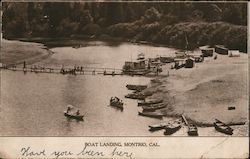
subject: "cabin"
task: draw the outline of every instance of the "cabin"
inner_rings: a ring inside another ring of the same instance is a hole
[[[190,57],[191,58],[187,58],[185,61],[185,68],[193,68],[194,67],[195,59]]]
[[[191,53],[187,54],[187,57],[189,57],[193,58],[195,62],[203,62],[204,61],[204,57],[202,53]]]
[[[186,53],[184,52],[175,52],[175,57],[178,58],[186,58]]]
[[[131,61],[126,61],[124,66],[123,67],[124,70],[130,70],[145,69],[146,68],[146,64],[145,60],[140,60],[142,61],[131,62],[133,61],[129,62]]]
[[[203,46],[198,48],[200,49],[203,56],[203,57],[207,57],[211,56],[212,57],[214,52],[214,48],[210,48],[209,46]]]
[[[185,64],[185,59],[179,58],[175,58],[174,61],[174,68],[177,69],[178,69],[184,66]]]
[[[221,45],[215,45],[215,52],[219,54],[226,55],[228,55],[228,49]]]
[[[240,55],[240,54],[239,50],[229,50],[228,52],[228,56],[231,57],[239,57]]]

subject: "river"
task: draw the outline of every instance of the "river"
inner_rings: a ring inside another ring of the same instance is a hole
[[[81,75],[77,76],[71,75],[51,74],[27,73],[2,70],[1,77],[1,86],[0,133],[1,136],[162,136],[163,132],[150,133],[147,125],[159,123],[161,120],[138,116],[138,112],[142,109],[136,105],[138,101],[124,98],[125,94],[132,92],[126,89],[126,84],[150,84],[150,78],[143,77],[119,76],[87,75]],[[77,49],[70,46],[50,48],[55,53],[46,59],[35,64],[55,67],[68,66],[88,66],[116,68],[122,68],[124,62],[136,58],[139,53],[144,52],[146,57],[155,57],[158,55],[166,55],[174,53],[174,49],[163,47],[159,47],[126,43],[122,43],[118,45],[108,45],[107,43],[98,41],[85,42],[85,46]],[[74,105],[81,113],[85,115],[84,121],[77,121],[64,117],[63,112],[68,104]],[[111,96],[116,96],[121,98],[125,103],[123,112],[107,105]]]

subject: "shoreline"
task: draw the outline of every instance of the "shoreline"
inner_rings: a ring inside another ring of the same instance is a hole
[[[32,64],[38,62],[47,58],[53,54],[53,52],[43,44],[42,43],[32,42],[24,42],[16,40],[10,40],[2,39],[1,44],[2,45],[1,48],[2,49],[1,60],[2,63],[8,65],[17,65],[22,64],[25,60],[27,64]]]
[[[150,92],[154,94],[147,98],[156,99],[162,99],[167,106],[166,108],[159,110],[162,113],[167,117],[180,118],[183,113],[190,122],[195,124],[200,127],[212,127],[213,125],[214,119],[218,118],[230,125],[246,125],[248,122],[247,116],[248,108],[247,82],[248,58],[247,54],[241,53],[240,57],[229,57],[226,55],[217,54],[218,58],[217,60],[207,57],[203,63],[195,63],[195,67],[190,69],[188,68],[182,68],[178,70],[174,70],[170,69],[171,63],[164,66],[163,71],[160,76],[151,81],[149,88],[145,89],[144,92]],[[229,106],[235,106],[237,110],[227,110]],[[165,70],[169,70],[170,77],[163,77],[167,74]]]

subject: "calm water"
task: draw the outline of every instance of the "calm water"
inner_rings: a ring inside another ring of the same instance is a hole
[[[124,98],[130,91],[125,88],[126,84],[149,84],[151,79],[143,77],[116,76],[88,75],[82,75],[76,76],[72,75],[50,74],[43,74],[16,72],[2,70],[1,77],[1,96],[0,119],[0,136],[163,136],[163,131],[160,131],[152,133],[148,131],[148,125],[162,122],[161,120],[138,116],[138,112],[142,109],[136,105],[138,101]],[[117,68],[121,68],[126,60],[135,59],[140,52],[144,52],[147,57],[152,57],[174,53],[174,50],[168,48],[129,44],[125,43],[121,45],[113,46],[107,45],[104,42],[94,41],[87,43],[87,47],[76,49],[69,47],[60,47],[50,49],[55,53],[46,60],[39,62],[36,64],[56,67],[77,65],[82,66],[89,66]],[[68,119],[62,114],[68,104],[75,105],[85,116],[83,121],[79,122]],[[125,103],[123,111],[108,106],[109,100],[111,96],[119,96]],[[199,128],[199,134],[202,136],[212,135],[216,136],[221,135],[212,128]],[[173,136],[187,136],[187,128],[183,127]],[[163,120],[169,120],[168,117]]]

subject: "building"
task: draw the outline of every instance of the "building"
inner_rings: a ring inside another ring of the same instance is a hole
[[[228,56],[231,57],[239,57],[240,55],[240,54],[239,50],[229,50],[228,52]]]
[[[200,49],[203,56],[204,57],[206,57],[213,56],[214,50],[214,48],[210,48],[209,46],[203,46],[198,48]]]
[[[194,67],[195,59],[193,58],[187,58],[185,61],[185,68],[193,68]]]
[[[146,68],[146,64],[145,60],[140,60],[142,61],[131,62],[133,61],[126,61],[124,66],[123,67],[124,70],[132,70],[145,69]]]
[[[215,52],[219,54],[226,55],[228,55],[228,49],[221,45],[215,45]]]

